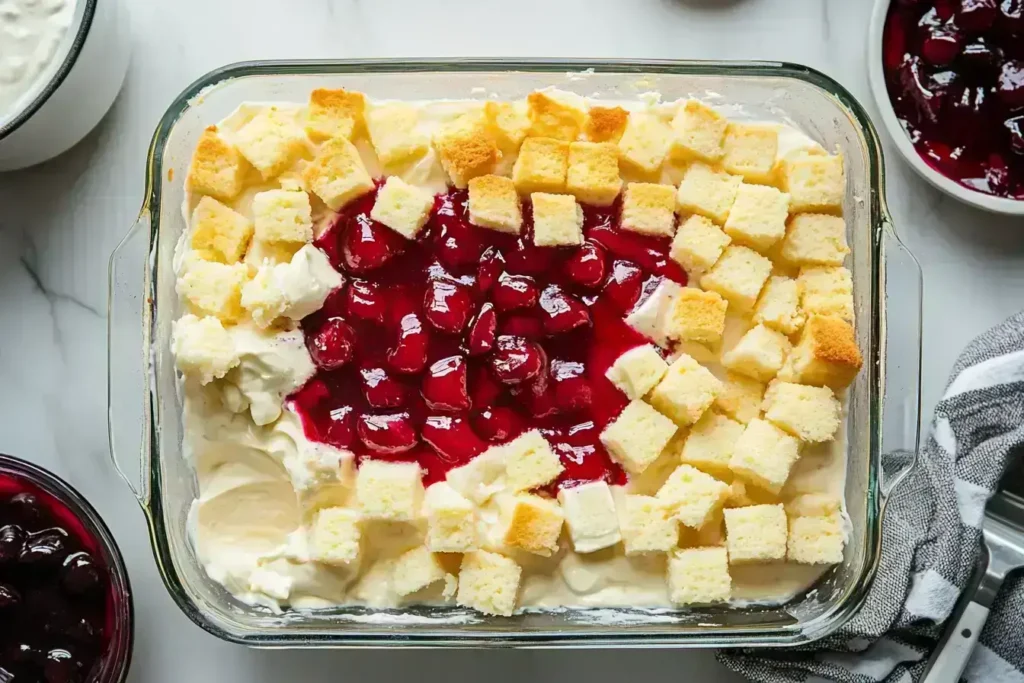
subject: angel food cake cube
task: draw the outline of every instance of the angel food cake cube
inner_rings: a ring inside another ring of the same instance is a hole
[[[562,97],[553,97],[546,92],[536,91],[527,96],[527,112],[530,122],[529,134],[538,137],[545,137],[567,141],[574,141],[578,136],[586,118],[585,112],[570,101],[574,97],[569,93],[564,93]]]
[[[623,134],[619,141],[619,149],[620,159],[625,166],[641,174],[648,176],[658,172],[667,154],[672,141],[672,132],[668,125],[655,115],[635,111],[629,117]]]
[[[767,421],[760,419],[753,419],[748,424],[736,442],[729,466],[734,473],[749,482],[773,494],[778,494],[784,486],[792,468],[799,456],[800,442],[794,437]]]
[[[732,122],[727,126],[724,139],[724,154],[721,160],[721,165],[726,171],[742,176],[748,183],[767,183],[771,181],[778,149],[778,130],[770,126]]]
[[[519,148],[529,131],[530,123],[525,103],[521,102],[509,102],[487,101],[484,106],[484,114],[492,133],[500,148],[505,151],[513,151]]]
[[[503,516],[505,520],[504,545],[546,557],[558,550],[558,541],[564,521],[564,514],[558,502],[532,494],[519,494],[503,502]]]
[[[569,146],[567,142],[551,138],[539,137],[527,137],[523,142],[513,167],[512,179],[520,195],[528,195],[539,192],[546,193],[557,193],[565,191],[569,153]]]
[[[668,509],[671,515],[682,524],[693,529],[700,529],[706,524],[714,513],[719,510],[731,491],[729,485],[687,464],[681,464],[671,474],[656,496]]]
[[[172,329],[172,348],[177,368],[187,377],[196,378],[203,386],[216,379],[222,378],[240,362],[232,338],[216,317],[205,317],[201,318],[187,313],[175,322]]]
[[[787,549],[787,518],[783,505],[757,505],[747,507],[726,509],[724,513],[726,530],[726,546],[730,563],[766,562],[785,559]]]
[[[313,234],[309,197],[304,191],[270,190],[255,194],[252,203],[252,209],[254,217],[254,234],[256,239],[266,242],[283,242],[304,243],[312,240]]]
[[[606,373],[606,377],[631,400],[642,398],[661,380],[668,368],[668,364],[652,345],[642,345],[628,351],[619,356]]]
[[[584,124],[584,134],[587,139],[594,142],[606,142],[617,143],[621,138],[628,122],[629,114],[626,110],[620,107],[613,107],[591,106],[588,110],[586,120]]]
[[[303,172],[303,179],[310,190],[314,193],[332,210],[339,210],[352,200],[373,190],[375,186],[355,146],[345,138],[333,138],[322,145],[314,159]]]
[[[523,221],[520,199],[512,180],[501,176],[493,175],[485,175],[469,180],[468,202],[469,218],[473,225],[509,234],[520,234]]]
[[[796,214],[790,219],[785,237],[779,250],[780,257],[787,262],[802,266],[842,266],[850,250],[846,238],[846,226],[843,217],[812,213]]]
[[[823,494],[808,494],[797,498],[785,506],[789,519],[789,528],[787,554],[787,561],[805,564],[836,564],[842,562],[846,534],[841,514],[841,503],[839,499]]]
[[[764,287],[755,307],[753,318],[753,322],[764,325],[787,335],[797,333],[803,325],[806,317],[800,307],[800,290],[798,282],[790,278],[779,276],[772,276]]]
[[[762,382],[770,381],[781,369],[792,347],[791,343],[785,335],[762,325],[756,325],[744,334],[737,344],[722,355],[722,365],[728,369]]]
[[[308,147],[308,140],[304,132],[296,123],[293,117],[287,115],[274,107],[270,107],[258,113],[235,134],[236,146],[249,163],[259,171],[264,180],[275,178],[306,154]]]
[[[394,565],[392,587],[399,596],[407,596],[435,583],[445,579],[447,573],[435,555],[424,546],[420,546],[404,553],[398,557]]]
[[[765,389],[765,385],[757,380],[735,372],[727,372],[723,384],[722,390],[716,397],[714,406],[724,414],[744,424],[759,416]]]
[[[697,275],[708,271],[714,266],[732,240],[725,232],[706,217],[695,214],[686,219],[680,226],[673,239],[669,255],[690,274]]]
[[[844,267],[829,267],[806,267],[801,269],[798,279],[801,290],[801,305],[804,311],[809,314],[830,315],[839,317],[848,322],[852,323],[854,319],[853,286],[851,272]]]
[[[721,159],[724,153],[723,141],[728,124],[728,120],[716,111],[696,100],[691,99],[684,103],[677,111],[672,123],[674,135],[671,150],[672,157],[680,161],[697,160],[713,163]]]
[[[724,332],[727,301],[715,292],[707,292],[691,287],[683,288],[673,305],[665,324],[668,336],[673,339],[698,342],[706,344],[714,344],[720,341]]]
[[[460,494],[447,482],[442,481],[431,485],[426,491],[424,499],[424,514],[427,519],[426,547],[433,552],[467,552],[477,548],[477,520],[476,509],[472,502]]]
[[[621,540],[621,536],[615,502],[610,488],[605,481],[595,481],[561,489],[558,494],[558,500],[562,507],[574,550],[578,553],[591,553],[614,545]]]
[[[371,212],[372,219],[385,225],[409,240],[414,240],[426,224],[434,205],[434,197],[429,192],[407,183],[397,176],[390,176],[380,189]]]
[[[243,190],[246,167],[245,161],[239,151],[220,137],[215,126],[211,126],[204,131],[199,140],[191,162],[186,182],[187,189],[194,193],[206,195],[225,201],[235,198]]]
[[[716,292],[725,298],[741,312],[752,310],[763,287],[771,274],[772,264],[770,260],[748,247],[734,245],[728,247],[713,268],[699,280],[703,289]]]
[[[818,443],[832,440],[840,424],[841,406],[830,388],[809,386],[777,381],[766,392],[764,402],[765,419],[805,442]]]
[[[553,450],[538,430],[531,430],[517,437],[510,442],[501,446],[504,452],[504,457],[507,487],[513,491],[524,491],[546,485],[555,479],[564,469],[557,454]]]
[[[533,205],[534,227],[534,244],[538,246],[573,246],[582,244],[583,240],[582,226],[583,216],[582,210],[573,196],[542,193],[532,193],[531,200]]]
[[[422,473],[418,464],[412,463],[365,460],[358,468],[356,478],[356,499],[359,511],[367,519],[398,521],[412,521],[419,517],[421,504],[424,492],[421,480]]]
[[[364,127],[365,96],[361,93],[338,89],[321,89],[312,90],[309,98],[305,123],[305,130],[308,137],[315,142],[323,142],[329,139],[339,137],[350,139]]]
[[[694,162],[687,169],[678,188],[677,197],[677,205],[680,211],[704,216],[721,225],[726,222],[742,182],[741,178],[722,171],[717,171],[702,162]]]
[[[740,186],[723,229],[732,239],[733,243],[750,247],[764,253],[785,235],[789,196],[773,187],[743,183]]]
[[[691,429],[683,446],[680,457],[681,462],[716,476],[723,476],[731,474],[729,467],[736,443],[744,430],[743,424],[710,409]]]
[[[647,235],[658,236],[671,236],[675,230],[675,188],[669,185],[653,183],[629,183],[626,187],[623,201],[620,221],[622,229]]]
[[[196,259],[188,263],[177,283],[177,292],[187,299],[192,309],[204,316],[213,316],[225,323],[235,323],[245,315],[242,305],[242,288],[250,277],[249,265],[238,263],[229,265],[217,262]]]
[[[465,188],[471,179],[492,173],[500,156],[498,144],[483,115],[479,113],[466,114],[443,126],[433,137],[433,144],[439,156],[442,166],[456,188]]]
[[[782,189],[790,194],[790,211],[795,213],[817,212],[841,215],[845,192],[845,181],[842,155],[806,154],[799,154],[782,160],[779,165],[778,173]]]
[[[426,135],[418,130],[418,113],[415,106],[400,102],[393,102],[371,107],[366,113],[366,123],[371,142],[382,165],[387,166],[409,161],[423,156],[429,148],[429,141]]]
[[[632,474],[639,475],[656,460],[674,435],[677,429],[674,423],[642,400],[632,400],[614,421],[609,423],[601,433],[600,439],[612,458]]]
[[[339,507],[321,509],[316,516],[311,535],[311,556],[315,561],[326,564],[340,566],[350,566],[355,564],[360,558],[361,526],[359,514],[352,510]]]
[[[254,226],[248,219],[215,199],[203,196],[199,201],[191,216],[191,247],[205,259],[227,264],[237,263],[244,255],[254,232]]]
[[[639,495],[626,495],[624,499],[620,522],[626,556],[669,551],[677,545],[679,534],[679,525],[668,506],[662,501],[653,496]]]
[[[572,142],[569,148],[566,187],[567,192],[575,196],[580,202],[597,206],[609,206],[614,202],[622,187],[622,182],[619,176],[618,155],[617,148],[612,143]]]
[[[863,360],[851,325],[839,317],[811,315],[805,325],[799,342],[788,356],[785,364],[778,374],[785,381],[818,386],[827,386],[837,391],[851,383],[861,367]]]
[[[673,604],[681,606],[727,602],[731,595],[731,578],[729,572],[729,556],[726,547],[702,547],[681,549],[672,554],[669,561],[668,572],[669,597]]]
[[[650,394],[650,404],[664,415],[670,418],[678,425],[687,426],[695,423],[713,402],[722,389],[721,381],[689,355],[681,354],[670,366],[664,377]]]
[[[475,551],[464,555],[459,575],[459,583],[456,601],[458,605],[471,608],[486,614],[505,616],[511,616],[515,607],[522,571],[521,567],[512,560],[499,554],[485,551]]]

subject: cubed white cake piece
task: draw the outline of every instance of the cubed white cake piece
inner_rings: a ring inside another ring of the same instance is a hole
[[[356,498],[359,510],[364,518],[395,521],[413,521],[419,517],[424,492],[421,479],[422,471],[417,463],[365,460],[359,466],[356,478]]]
[[[787,560],[795,563],[822,565],[838,564],[842,562],[846,536],[841,517],[836,515],[818,517],[806,516],[791,517],[789,521]]]
[[[620,224],[622,229],[647,235],[658,236],[672,236],[675,231],[675,188],[670,185],[651,183],[629,183],[626,187],[623,200]]]
[[[682,524],[693,529],[701,529],[721,507],[730,492],[729,485],[687,464],[680,464],[658,492],[656,496],[669,510],[671,515]]]
[[[837,391],[849,385],[857,375],[863,361],[852,326],[841,318],[830,316],[810,315],[804,327],[799,343],[793,349],[779,374],[781,380],[817,386],[828,386]]]
[[[724,154],[721,160],[722,167],[729,172],[742,176],[748,183],[767,183],[771,181],[778,149],[778,128],[768,125],[731,122],[726,129],[724,141]]]
[[[618,517],[614,500],[609,485],[603,481],[595,481],[561,489],[558,494],[558,500],[562,507],[574,550],[578,553],[591,553],[614,545],[621,540]]]
[[[700,284],[703,289],[716,292],[724,297],[740,312],[752,310],[763,287],[771,274],[772,264],[768,258],[747,247],[733,245],[726,248],[722,256],[709,272],[700,278]]]
[[[677,546],[679,532],[679,524],[666,504],[654,496],[638,495],[626,495],[621,513],[621,528],[626,556],[630,556],[658,552],[666,552]]]
[[[708,271],[713,267],[732,240],[723,230],[706,217],[693,214],[682,223],[674,236],[669,255],[690,274],[695,276]]]
[[[774,381],[765,395],[763,408],[765,412],[765,419],[805,442],[818,443],[833,440],[840,423],[841,406],[830,388],[809,386],[779,381]]]
[[[784,334],[763,325],[756,325],[746,332],[736,345],[722,355],[722,365],[729,370],[745,375],[761,382],[768,382],[779,372],[793,346]]]
[[[710,406],[722,388],[722,382],[693,358],[686,354],[681,354],[669,367],[665,375],[652,391],[650,395],[650,402],[653,407],[679,425],[687,426],[696,422]]]
[[[522,101],[512,102],[489,101],[484,104],[484,115],[499,146],[505,152],[513,152],[517,150],[528,133],[530,123],[526,103]]]
[[[629,117],[623,134],[619,141],[619,150],[620,160],[625,166],[645,175],[652,175],[659,170],[668,152],[673,136],[671,128],[655,115],[642,112],[633,112]]]
[[[716,398],[714,406],[723,413],[743,424],[759,416],[765,388],[764,384],[759,381],[738,373],[727,372],[723,384],[723,389]]]
[[[682,548],[673,553],[669,561],[668,574],[669,596],[672,603],[679,606],[702,605],[727,602],[731,595],[731,579],[728,566],[729,556],[725,547]]]
[[[534,244],[538,246],[575,246],[583,243],[583,212],[573,196],[542,193],[531,194],[534,222]]]
[[[802,266],[842,266],[850,250],[846,238],[846,226],[843,217],[812,213],[795,214],[789,221],[787,232],[779,250],[780,257],[790,263]]]
[[[532,494],[519,494],[504,501],[502,512],[505,528],[503,543],[507,546],[546,557],[558,550],[558,541],[564,521],[564,514],[558,502]]]
[[[750,421],[736,442],[729,466],[734,473],[749,482],[773,494],[779,494],[800,454],[800,442],[794,437],[763,419],[755,419]]]
[[[800,288],[796,280],[781,276],[772,276],[766,284],[755,306],[753,321],[788,335],[796,334],[802,327],[806,318],[800,306]]]
[[[853,324],[854,318],[853,285],[851,272],[844,267],[817,266],[819,267],[805,267],[800,270],[798,281],[801,291],[801,307],[805,313],[838,317]]]
[[[458,605],[471,608],[486,614],[505,616],[510,616],[515,608],[522,570],[513,560],[496,553],[484,551],[475,551],[464,555],[459,575],[459,583],[456,601]]]
[[[728,124],[728,120],[712,108],[692,98],[679,107],[672,122],[674,135],[671,150],[671,154],[674,159],[682,161],[697,160],[714,163],[724,155],[723,141]]]
[[[211,126],[202,133],[195,149],[186,180],[187,189],[196,194],[211,196],[221,200],[228,201],[236,197],[244,187],[245,173],[247,166],[242,156],[234,146],[226,142],[218,133],[216,126]]]
[[[642,398],[661,380],[668,368],[667,364],[655,347],[651,345],[642,345],[629,350],[620,355],[606,373],[606,377],[631,400]]]
[[[493,173],[501,155],[496,138],[481,110],[463,115],[444,125],[434,134],[432,142],[444,169],[454,186],[458,188],[465,188],[470,180]]]
[[[682,290],[676,299],[666,321],[666,331],[669,337],[676,340],[697,342],[705,344],[717,344],[721,339],[724,331],[726,311],[728,304],[726,300],[715,292],[706,292],[690,286]]]
[[[597,142],[607,142],[616,143],[621,139],[628,122],[629,112],[621,107],[590,106],[587,113],[587,118],[584,124],[584,134],[587,140]]]
[[[562,91],[534,91],[527,96],[527,115],[530,122],[529,135],[568,141],[576,140],[585,121],[586,115],[577,97],[570,93]]]
[[[365,127],[364,111],[365,107],[365,97],[362,93],[340,89],[329,89],[319,88],[312,91],[309,98],[305,120],[305,130],[309,138],[317,142],[322,142],[332,138],[340,137],[351,139]]]
[[[351,566],[357,563],[360,557],[361,525],[359,514],[353,510],[340,507],[323,508],[317,513],[311,535],[311,556],[315,561],[326,564],[340,566]]]
[[[816,212],[835,214],[841,214],[845,195],[845,181],[842,155],[804,154],[796,154],[782,160],[779,165],[779,178],[782,189],[791,195],[790,209],[793,213]]]
[[[510,442],[501,446],[504,451],[506,484],[513,491],[524,491],[546,485],[555,479],[564,469],[557,455],[538,430],[530,430],[517,437]]]
[[[527,137],[523,142],[513,167],[512,179],[520,195],[529,195],[535,193],[557,193],[565,191],[568,165],[569,146],[567,142],[551,138],[537,137]]]
[[[312,240],[313,234],[309,196],[303,191],[270,190],[254,194],[252,208],[254,217],[255,239],[266,242],[287,242],[304,243]]]
[[[244,255],[253,236],[254,226],[249,219],[211,197],[204,196],[199,201],[191,216],[191,247],[204,259],[229,264],[237,263]]]
[[[781,560],[786,557],[787,543],[787,518],[783,505],[757,505],[747,507],[726,509],[724,513],[726,530],[726,546],[728,550],[729,562],[733,564]]]
[[[303,170],[303,178],[308,188],[322,200],[330,209],[338,211],[352,200],[373,190],[375,186],[355,146],[345,138],[332,138],[321,146],[312,162]]]
[[[237,148],[250,164],[259,171],[265,181],[276,177],[289,168],[300,158],[305,155],[308,149],[308,140],[304,132],[290,116],[271,106],[258,113],[235,133],[234,139]]]
[[[424,513],[427,519],[426,546],[433,552],[467,552],[478,548],[476,508],[471,501],[463,496],[444,480],[433,484],[427,489],[424,499]]]
[[[187,300],[190,308],[201,316],[214,316],[226,324],[231,324],[240,320],[245,312],[242,306],[242,288],[250,279],[250,267],[243,263],[227,264],[199,259],[190,259],[176,283],[177,292]]]
[[[508,451],[502,446],[492,446],[466,464],[450,470],[446,476],[446,481],[461,495],[479,505],[484,503],[496,493],[505,487],[506,466]]]
[[[380,189],[371,212],[371,218],[387,226],[407,239],[414,240],[426,224],[434,205],[434,197],[428,192],[418,187],[409,184],[397,176],[390,176]]]
[[[614,202],[622,187],[622,182],[619,173],[617,146],[611,143],[581,142],[571,142],[569,151],[566,186],[567,192],[575,196],[579,202],[596,206],[608,207]]]
[[[742,182],[742,178],[722,171],[717,171],[711,167],[700,162],[694,162],[687,169],[679,186],[677,194],[677,205],[680,211],[704,216],[721,225],[726,222]]]
[[[710,409],[690,430],[682,449],[680,459],[682,463],[689,465],[718,477],[729,476],[731,472],[729,466],[737,442],[744,429],[743,424]]]
[[[214,317],[205,317],[201,318],[191,314],[186,314],[173,323],[171,346],[177,368],[187,377],[196,378],[203,385],[224,377],[232,368],[238,365],[240,359],[230,334],[224,328],[220,321]]]
[[[367,127],[371,141],[380,162],[385,166],[410,161],[423,156],[429,148],[429,140],[425,134],[419,130],[417,107],[403,102],[392,102],[369,107],[365,114]]]
[[[601,433],[600,438],[610,455],[629,472],[633,474],[640,474],[655,461],[678,429],[674,423],[642,400],[632,400],[614,421],[609,423]]]
[[[520,199],[512,180],[501,176],[493,175],[485,175],[468,180],[468,207],[470,224],[504,233],[519,235],[523,221]]]
[[[760,252],[765,252],[783,238],[785,233],[789,199],[788,195],[771,186],[742,183],[739,188],[737,195],[723,229],[732,239],[733,243],[750,247]]]
[[[446,578],[447,574],[435,555],[426,546],[419,546],[408,551],[399,556],[395,562],[392,583],[393,590],[400,596],[407,596]]]

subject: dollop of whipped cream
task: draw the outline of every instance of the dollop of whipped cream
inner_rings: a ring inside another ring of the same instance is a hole
[[[261,327],[266,327],[282,316],[297,321],[321,308],[329,293],[343,284],[343,278],[331,265],[326,255],[311,243],[300,248],[289,262],[276,264],[263,263],[252,280],[243,285],[241,305],[250,312],[254,321]]]

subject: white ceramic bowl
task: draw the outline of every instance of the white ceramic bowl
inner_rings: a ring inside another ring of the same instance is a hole
[[[69,149],[94,128],[110,108],[123,83],[129,61],[130,37],[127,14],[121,0],[77,0],[73,21],[52,63],[21,101],[19,109],[10,118],[0,117],[0,171],[19,169],[45,161]]]
[[[872,14],[868,40],[868,75],[870,86],[885,128],[905,160],[924,178],[934,186],[949,195],[969,205],[1000,214],[1024,216],[1024,201],[997,197],[972,190],[945,176],[927,164],[915,148],[897,118],[887,90],[883,68],[883,34],[886,17],[892,0],[876,0]]]

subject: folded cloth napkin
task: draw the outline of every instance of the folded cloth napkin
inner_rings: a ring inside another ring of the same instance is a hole
[[[922,449],[916,469],[894,490],[884,517],[881,564],[862,610],[836,633],[809,646],[786,650],[724,650],[719,653],[720,662],[753,680],[774,683],[785,681],[819,681],[909,683],[919,680],[959,596],[974,572],[980,551],[981,527],[986,503],[995,490],[1010,456],[1024,443],[1024,311],[975,339],[958,359],[945,394],[936,407],[930,435]],[[1011,576],[1003,586],[963,677],[972,683],[1024,683],[1024,576]],[[883,454],[883,468],[888,472],[898,472],[911,457],[906,453]]]

